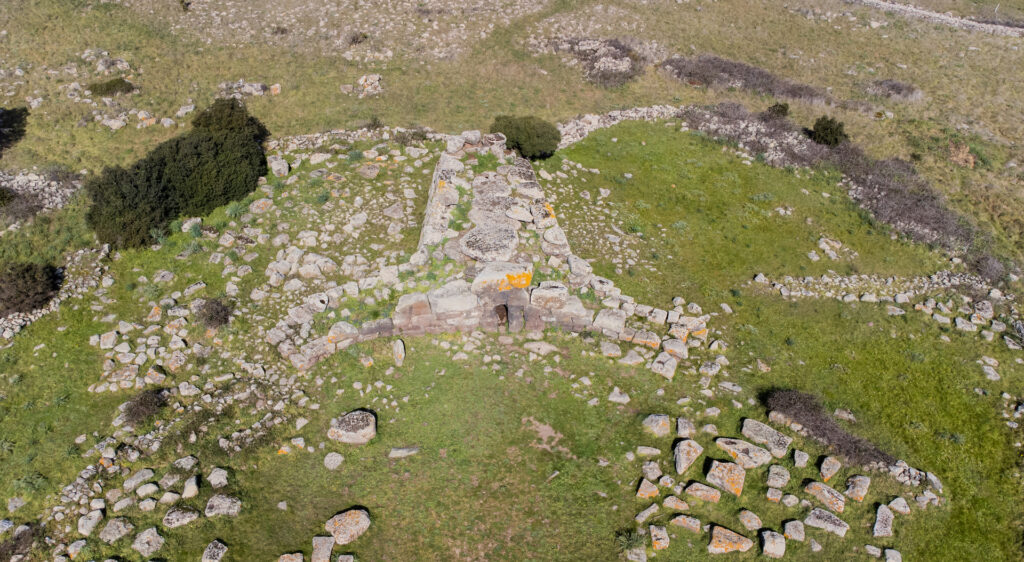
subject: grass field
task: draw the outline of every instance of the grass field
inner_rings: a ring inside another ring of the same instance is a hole
[[[1020,429],[1009,430],[1001,414],[1024,380],[1018,353],[941,325],[914,311],[892,318],[881,304],[784,299],[748,282],[759,272],[771,277],[868,274],[917,278],[953,267],[948,256],[894,236],[851,202],[832,171],[777,169],[736,155],[733,148],[665,123],[625,123],[596,133],[535,167],[566,178],[541,182],[576,253],[639,301],[667,309],[677,295],[715,313],[709,325],[727,345],[727,379],[743,390],[703,392],[695,360],[671,381],[600,356],[598,337],[547,333],[559,352],[542,358],[523,350],[525,340],[451,334],[407,339],[406,366],[394,367],[389,339],[360,344],[287,383],[242,376],[238,359],[285,365],[261,334],[294,303],[286,299],[262,304],[246,301],[279,248],[264,248],[237,285],[243,308],[230,325],[214,332],[190,325],[187,340],[216,350],[172,381],[191,381],[222,397],[251,384],[261,392],[302,393],[321,407],[284,409],[286,419],[250,448],[228,456],[216,440],[260,420],[270,406],[247,402],[187,415],[165,408],[141,433],[182,414],[184,427],[201,435],[193,444],[179,431],[154,456],[129,465],[161,467],[188,453],[200,456],[203,474],[216,465],[230,470],[228,493],[244,501],[239,518],[204,518],[185,528],[163,531],[167,560],[194,559],[213,538],[227,542],[232,560],[263,560],[310,548],[328,518],[351,505],[365,505],[375,521],[366,535],[345,549],[364,560],[619,559],[615,538],[647,504],[635,497],[641,461],[626,458],[639,444],[659,447],[664,468],[670,466],[672,440],[645,435],[639,423],[651,412],[686,417],[735,437],[744,417],[764,418],[758,397],[773,388],[793,388],[819,395],[827,411],[850,409],[858,420],[843,427],[917,467],[937,473],[946,485],[945,504],[898,518],[895,537],[882,541],[871,536],[875,503],[908,492],[884,476],[875,477],[869,502],[849,504],[844,517],[853,527],[845,540],[815,532],[824,554],[790,540],[787,559],[864,559],[864,544],[895,547],[909,560],[1021,559]],[[180,131],[175,127],[108,129],[92,121],[92,106],[67,101],[67,85],[97,78],[80,54],[96,47],[128,60],[138,92],[115,103],[169,117],[190,100],[201,108],[213,100],[220,82],[240,79],[283,85],[281,94],[246,100],[276,137],[360,126],[375,117],[392,126],[424,125],[446,132],[487,128],[496,114],[534,114],[552,120],[640,105],[738,101],[757,111],[777,101],[735,89],[711,90],[681,84],[652,68],[627,85],[609,90],[583,81],[580,71],[552,55],[534,55],[525,41],[553,18],[591,18],[597,1],[557,0],[510,25],[498,25],[454,60],[424,59],[402,52],[386,63],[355,63],[341,56],[257,43],[228,46],[169,31],[161,17],[94,0],[25,0],[0,5],[0,107],[41,97],[22,140],[1,155],[0,166],[13,170],[54,165],[95,173],[107,165],[126,165]],[[843,120],[854,141],[875,157],[910,159],[956,209],[990,232],[1003,258],[1021,258],[1024,201],[1019,191],[1024,94],[1006,70],[1022,66],[1021,40],[959,32],[839,2],[616,2],[638,36],[678,54],[714,53],[828,90],[833,99],[871,103],[866,111],[790,102],[793,121],[808,125],[825,112]],[[12,518],[29,520],[57,502],[60,490],[89,462],[80,454],[114,431],[110,421],[130,393],[88,393],[103,371],[103,352],[89,345],[90,336],[112,329],[108,316],[140,323],[158,299],[204,279],[204,297],[227,295],[224,264],[209,262],[217,238],[172,230],[161,248],[124,251],[109,263],[112,284],[102,296],[70,301],[20,334],[0,356],[0,496],[28,501]],[[271,235],[345,224],[362,207],[379,210],[413,188],[410,217],[421,220],[433,159],[411,173],[390,161],[375,181],[357,180],[358,156],[330,160],[349,181],[314,179],[303,163],[293,185],[274,180],[241,203],[269,196],[280,213],[242,223],[222,207],[203,220],[218,232],[258,226]],[[95,244],[82,218],[88,202],[83,198],[0,238],[0,259],[58,262],[66,252]],[[767,503],[762,469],[750,472],[744,499],[726,498],[716,505],[693,502],[692,516],[739,530],[737,511],[750,507],[774,530],[806,510]],[[385,222],[371,222],[359,235],[318,249],[340,262],[349,254],[401,264],[415,249],[417,230],[387,237]],[[357,407],[373,407],[379,414],[378,438],[364,447],[347,447],[325,439],[330,419]],[[864,87],[878,78],[897,78],[922,88],[925,100],[907,105],[868,96]],[[706,538],[672,527],[672,546],[658,560],[707,560]],[[345,301],[352,319],[364,320],[388,313],[398,295]],[[371,71],[383,74],[384,94],[362,100],[339,89]],[[923,6],[984,17],[996,3],[929,0]],[[136,557],[126,540],[109,547],[92,539],[83,557]],[[448,260],[406,278],[432,288],[454,271]],[[123,513],[140,530],[159,523],[164,508],[148,513],[131,506]],[[978,362],[983,355],[999,360],[1001,381],[987,381]],[[839,260],[827,259],[817,244],[822,237],[842,242]],[[968,145],[974,168],[951,163],[951,148]],[[164,287],[144,280],[171,268],[177,277]],[[329,450],[346,457],[336,472],[322,466]],[[614,386],[632,397],[625,407],[606,401]],[[388,459],[389,449],[420,446],[412,458]],[[817,476],[782,459],[797,483]],[[794,445],[818,457],[828,451],[800,437]],[[202,510],[209,493],[205,491],[182,504]],[[702,433],[708,457],[726,459]],[[481,157],[474,170],[491,169],[497,161]],[[1008,4],[999,9],[1008,17],[1024,8]],[[325,315],[314,322],[322,330],[336,319]],[[298,436],[315,452],[303,451],[290,441]],[[758,546],[736,559],[760,558]],[[846,465],[837,481],[860,471]],[[238,379],[211,382],[228,371]],[[76,62],[78,77],[61,70]]]

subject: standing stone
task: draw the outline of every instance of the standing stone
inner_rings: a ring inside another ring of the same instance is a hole
[[[330,428],[327,434],[330,439],[344,443],[360,445],[367,443],[376,436],[376,417],[374,413],[368,410],[355,410],[344,415],[339,418],[331,419]]]
[[[224,487],[228,484],[228,472],[222,468],[214,467],[207,478],[207,480],[214,489],[218,489]]]
[[[883,504],[878,506],[876,514],[876,520],[873,527],[873,537],[889,537],[893,535],[892,526],[894,517],[893,513],[887,505]]]
[[[798,520],[793,520],[785,522],[784,526],[784,535],[786,539],[803,542],[805,538],[805,531],[803,523]]]
[[[369,514],[366,510],[359,508],[352,508],[336,515],[325,523],[325,530],[332,535],[338,545],[343,545],[351,543],[361,536],[369,528],[371,521]]]
[[[397,339],[392,343],[392,348],[393,356],[396,366],[401,367],[403,366],[406,355],[406,348],[403,340]]]
[[[767,481],[767,485],[772,488],[780,489],[786,486],[790,479],[790,475],[787,469],[780,465],[771,465],[769,469]]]
[[[862,475],[854,475],[847,479],[847,488],[845,492],[846,496],[856,501],[860,502],[864,500],[868,491],[871,481],[870,477]]]
[[[786,547],[786,540],[783,535],[771,530],[766,530],[761,533],[762,551],[764,555],[770,558],[781,558],[785,555]]]

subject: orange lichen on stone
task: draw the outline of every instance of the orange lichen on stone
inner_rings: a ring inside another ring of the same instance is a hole
[[[552,206],[549,202],[545,202],[544,207],[547,212],[548,212],[549,216],[549,218],[555,218],[555,213]]]
[[[712,531],[712,537],[707,549],[709,553],[716,554],[720,554],[732,552],[745,552],[753,546],[753,541],[744,536],[722,527],[715,526]]]
[[[697,518],[685,515],[679,515],[670,520],[670,524],[675,525],[699,534],[701,531],[701,522]]]
[[[823,483],[814,481],[808,484],[805,488],[805,492],[813,496],[824,504],[832,511],[836,513],[842,513],[845,506],[845,498],[837,491]]]
[[[701,500],[714,503],[718,503],[722,494],[717,490],[701,483],[695,482],[686,487],[686,493]]]
[[[642,479],[637,491],[636,495],[638,498],[647,499],[653,498],[659,495],[659,491],[656,485],[645,478]]]
[[[650,535],[652,540],[652,546],[653,550],[663,550],[669,548],[670,540],[665,527],[661,526],[651,525],[649,528]]]
[[[652,332],[644,331],[639,331],[634,334],[632,341],[634,343],[647,346],[657,350],[661,344],[660,338]]]
[[[505,278],[499,284],[498,291],[506,291],[514,289],[520,289],[528,287],[531,283],[532,279],[532,271],[527,271],[516,274],[510,273],[505,275]]]
[[[707,481],[712,484],[738,497],[741,495],[744,486],[745,478],[745,471],[740,465],[733,463],[725,463],[717,461],[713,461],[712,465],[707,474]]]
[[[678,511],[684,511],[689,510],[689,505],[684,501],[673,495],[674,496],[667,496],[663,502],[663,506],[667,509]]]

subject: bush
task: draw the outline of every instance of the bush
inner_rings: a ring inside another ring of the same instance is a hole
[[[502,115],[497,117],[491,126],[490,133],[500,132],[506,136],[508,147],[519,152],[524,158],[539,159],[550,157],[557,150],[561,137],[557,127],[551,123],[534,116],[517,117]]]
[[[873,82],[867,88],[867,92],[870,94],[899,101],[920,101],[923,97],[923,92],[912,84],[890,79],[886,79]]]
[[[53,266],[31,263],[12,263],[0,269],[0,317],[5,317],[16,312],[26,313],[43,307],[56,295],[60,285],[61,277],[58,271]]]
[[[84,187],[94,202],[85,219],[101,241],[119,248],[141,247],[154,242],[151,232],[163,232],[171,221],[181,215],[201,216],[224,204],[243,197],[256,188],[258,178],[266,174],[266,161],[261,142],[270,134],[237,100],[220,99],[194,118],[193,131],[160,144],[144,158],[127,169],[118,167],[105,169],[100,175],[88,181]]]
[[[4,225],[18,222],[26,220],[32,217],[42,209],[43,205],[38,196],[26,193],[18,193],[7,187],[0,187],[0,225]]]
[[[768,107],[765,112],[765,116],[771,119],[778,119],[787,117],[789,114],[789,105],[786,103],[776,103]]]
[[[86,89],[90,91],[93,95],[104,96],[111,96],[119,94],[128,94],[135,91],[135,86],[123,78],[118,77],[107,81],[94,83],[87,85]]]
[[[148,419],[154,415],[167,404],[167,400],[164,391],[159,389],[148,389],[140,392],[135,396],[126,404],[123,412],[125,421],[134,426]]]
[[[821,116],[816,121],[813,128],[809,132],[810,138],[816,143],[831,147],[835,147],[849,139],[848,135],[845,132],[843,123],[827,116]]]
[[[232,310],[230,306],[219,299],[208,299],[198,311],[198,318],[206,327],[214,329],[218,328],[229,323]]]

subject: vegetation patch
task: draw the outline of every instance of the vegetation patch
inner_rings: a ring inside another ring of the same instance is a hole
[[[180,216],[205,215],[217,207],[244,196],[256,188],[258,178],[266,174],[266,161],[262,145],[269,132],[237,100],[221,99],[194,118],[192,131],[159,145],[147,156],[129,168],[107,168],[98,177],[86,182],[85,189],[94,201],[85,219],[101,241],[119,248],[139,247],[153,242],[164,232],[168,223]]]
[[[132,425],[136,425],[149,419],[167,405],[167,397],[165,392],[161,389],[147,389],[141,391],[125,404],[123,412],[125,421]]]
[[[506,145],[511,149],[518,151],[523,158],[536,159],[541,159],[549,157],[557,150],[561,137],[556,125],[534,116],[515,117],[506,115],[497,116],[489,129],[491,133],[503,133],[507,140]]]
[[[907,102],[913,102],[923,100],[923,92],[918,88],[911,84],[891,79],[883,79],[871,83],[866,89],[869,94],[898,101]]]
[[[136,88],[133,84],[123,78],[119,77],[106,81],[93,83],[88,85],[86,89],[90,91],[93,95],[104,96],[111,96],[121,94],[129,94],[134,92]]]
[[[35,263],[12,263],[0,269],[0,317],[5,317],[13,313],[27,313],[43,307],[56,295],[61,283],[61,276],[54,266]]]
[[[827,99],[824,91],[818,88],[784,79],[758,67],[708,54],[695,57],[674,56],[663,62],[661,66],[671,76],[686,83],[722,89],[733,88],[745,90],[762,95],[768,95],[813,103],[824,103]]]
[[[875,463],[893,464],[896,459],[865,439],[851,434],[838,425],[831,416],[827,414],[815,396],[793,390],[773,390],[766,393],[761,402],[770,410],[780,412],[792,420],[803,425],[812,437],[835,449],[837,453],[851,462],[863,465]]]
[[[229,323],[232,311],[232,307],[221,299],[210,299],[205,301],[199,310],[198,315],[199,320],[207,327],[212,329],[216,329]]]

